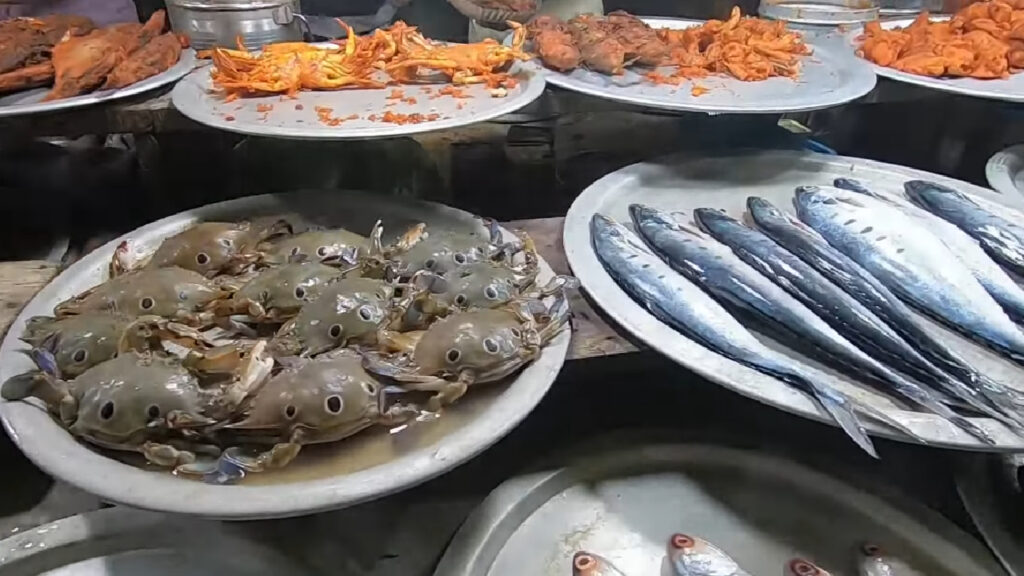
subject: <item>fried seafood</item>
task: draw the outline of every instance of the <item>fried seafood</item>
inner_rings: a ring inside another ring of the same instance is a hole
[[[470,84],[483,83],[492,88],[507,86],[509,79],[507,71],[516,60],[527,60],[531,57],[523,51],[526,31],[522,25],[509,21],[509,25],[513,30],[513,38],[509,46],[502,45],[492,39],[470,44],[442,44],[430,41],[418,34],[408,34],[398,46],[397,55],[384,68],[394,78],[402,82],[419,82],[423,80],[420,75],[420,68],[442,73],[454,84]]]
[[[931,21],[928,12],[921,13],[909,27],[884,30],[878,21],[868,23],[857,54],[877,64],[912,74],[935,77],[969,77],[983,79],[1004,78],[1024,67],[1024,4],[995,0],[972,4],[962,9],[948,21]]]
[[[172,33],[168,32],[157,37],[147,43],[116,65],[107,77],[101,88],[102,90],[122,88],[161,73],[178,62],[182,49],[180,40]]]
[[[0,74],[7,73],[22,67],[32,66],[48,62],[54,45],[61,41],[65,36],[78,36],[91,32],[95,27],[92,21],[84,17],[64,15],[51,15],[39,18],[16,18],[0,22]]]
[[[384,228],[378,221],[367,238],[345,229],[313,229],[300,216],[269,216],[248,222],[202,222],[165,239],[151,256],[136,256],[124,243],[115,250],[108,280],[55,306],[54,316],[30,318],[21,337],[37,369],[10,378],[0,389],[5,400],[40,399],[73,436],[97,447],[142,454],[148,462],[213,483],[235,482],[247,473],[286,466],[305,445],[340,441],[376,424],[390,425],[440,409],[460,398],[471,384],[502,380],[532,361],[569,320],[563,289],[574,284],[573,278],[558,276],[543,286],[537,282],[541,264],[529,237],[522,233],[506,243],[497,224],[485,219],[488,234],[478,235],[418,224],[387,245],[381,240]],[[555,295],[550,307],[541,301]]]
[[[624,12],[613,12],[606,16],[580,15],[564,23],[549,17],[541,17],[528,24],[534,49],[548,67],[563,71],[569,71],[580,65],[605,74],[621,74],[630,65],[675,68],[667,73],[650,72],[648,79],[662,83],[674,83],[711,74],[726,74],[743,81],[758,81],[777,76],[796,78],[800,70],[800,57],[812,53],[799,33],[788,30],[784,22],[742,17],[739,7],[734,7],[728,21],[710,20],[700,26],[682,29],[654,29],[638,18]]]

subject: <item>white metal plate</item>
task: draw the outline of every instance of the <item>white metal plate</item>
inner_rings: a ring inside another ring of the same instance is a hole
[[[380,426],[338,443],[305,447],[295,462],[280,470],[248,476],[239,486],[217,486],[175,477],[165,471],[123,463],[76,441],[68,432],[35,403],[0,401],[0,417],[9,436],[34,463],[51,475],[109,501],[145,509],[228,519],[245,519],[294,516],[356,504],[408,488],[443,473],[480,453],[515,427],[544,396],[564,362],[571,336],[567,328],[544,348],[540,357],[508,381],[472,387],[467,395],[436,420],[413,423],[395,434]],[[368,233],[377,218],[382,218],[387,231],[393,235],[415,223],[484,235],[480,220],[465,212],[437,204],[369,193],[335,190],[315,190],[231,200],[187,211],[150,224],[110,242],[85,256],[44,287],[14,321],[0,348],[0,381],[33,368],[19,339],[29,316],[51,314],[56,304],[106,279],[109,260],[120,241],[128,240],[143,250],[156,246],[161,240],[203,220],[237,221],[262,215],[297,214],[312,223]],[[539,282],[544,283],[554,276],[549,266],[541,258]],[[504,231],[506,241],[515,237]]]
[[[820,41],[805,33],[805,39],[813,50],[813,54],[803,58],[800,76],[796,80],[777,77],[758,82],[745,82],[723,75],[714,75],[692,81],[685,81],[678,86],[655,84],[644,78],[641,69],[627,69],[622,76],[610,76],[581,68],[565,73],[544,68],[544,75],[550,84],[589,95],[629,104],[665,109],[714,113],[778,113],[804,111],[826,108],[854,100],[870,92],[876,83],[876,77],[863,61],[849,54],[841,42]],[[644,22],[655,28],[681,29],[701,25],[703,21],[662,18],[643,18]],[[691,91],[695,85],[707,88],[708,92],[696,97]],[[660,72],[671,73],[672,68],[664,68]]]
[[[190,49],[183,49],[178,62],[167,70],[157,75],[120,89],[99,91],[84,95],[47,102],[41,101],[50,90],[49,87],[33,89],[0,95],[0,117],[4,117],[46,113],[92,105],[130,97],[173,83],[192,71],[197,62],[194,51]]]
[[[563,237],[568,263],[588,293],[617,323],[654,349],[699,374],[734,391],[780,409],[817,420],[832,423],[809,397],[780,381],[725,358],[693,342],[659,320],[624,292],[605,270],[592,249],[589,226],[592,215],[598,212],[629,225],[628,205],[641,202],[664,210],[689,212],[700,207],[719,208],[739,219],[745,210],[747,196],[759,196],[790,212],[794,189],[801,185],[830,185],[835,177],[855,177],[879,192],[901,191],[903,182],[916,178],[936,181],[973,195],[986,206],[996,206],[1006,218],[1006,200],[986,189],[941,176],[898,166],[860,159],[801,152],[778,151],[712,158],[668,157],[623,168],[598,180],[577,197],[566,217]],[[929,414],[902,410],[887,397],[842,373],[765,339],[767,344],[822,375],[832,386],[887,413],[935,446],[977,450],[1024,450],[1024,439],[1000,424],[985,417],[973,421],[996,436],[998,446],[986,445],[941,418]],[[1020,390],[1024,384],[1024,369],[923,318],[923,325],[991,378]],[[906,436],[865,420],[870,433],[910,442]]]
[[[443,83],[391,86],[379,89],[350,89],[335,91],[302,91],[292,98],[277,95],[241,98],[227,103],[223,94],[215,91],[210,74],[211,67],[200,68],[187,76],[173,89],[172,102],[182,114],[202,124],[238,133],[286,138],[343,140],[392,137],[453,128],[493,119],[515,111],[531,103],[544,92],[545,81],[534,65],[515,63],[510,71],[518,83],[503,97],[493,97],[482,84],[459,87],[466,97],[462,98],[439,94],[439,90],[450,84]],[[416,123],[401,124],[384,122],[379,118],[389,111],[398,114],[438,115],[437,119]],[[330,108],[330,117],[343,120],[333,127],[318,117],[318,109]],[[407,100],[389,98],[397,88]],[[387,77],[380,73],[379,79],[384,81]],[[376,114],[377,120],[368,119]]]
[[[875,64],[863,58],[858,58],[873,68],[878,75],[903,82],[946,92],[981,98],[1002,100],[1012,102],[1024,102],[1024,74],[1011,74],[1009,78],[1003,79],[947,78],[936,78],[908,73]],[[855,49],[861,45],[857,38],[863,35],[863,28],[859,27],[846,33],[847,44]],[[912,23],[915,19],[908,18],[884,21],[882,24],[883,29],[891,29],[897,27],[906,27]]]

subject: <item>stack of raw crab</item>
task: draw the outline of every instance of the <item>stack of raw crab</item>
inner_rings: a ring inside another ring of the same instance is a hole
[[[386,246],[379,221],[368,238],[344,229],[299,228],[285,219],[267,218],[245,223],[203,222],[165,240],[150,257],[137,257],[124,242],[113,257],[110,280],[56,306],[53,317],[32,317],[22,337],[39,369],[4,382],[4,399],[40,398],[73,435],[100,447],[141,453],[152,463],[220,482],[291,463],[303,445],[338,441],[376,424],[392,424],[437,411],[461,397],[470,384],[500,380],[532,361],[568,321],[562,288],[573,279],[560,276],[538,287],[538,259],[528,236],[519,232],[515,241],[503,242],[499,227],[489,221],[490,239],[417,225]],[[541,299],[554,294],[550,307]]]

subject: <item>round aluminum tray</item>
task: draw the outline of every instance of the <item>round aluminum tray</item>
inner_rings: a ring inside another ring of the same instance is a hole
[[[582,549],[605,556],[628,576],[671,574],[663,559],[669,535],[678,531],[703,538],[722,548],[750,574],[783,575],[785,563],[796,556],[811,560],[835,576],[854,575],[857,546],[869,540],[930,576],[997,575],[1001,572],[984,548],[939,515],[915,503],[888,495],[885,499],[796,462],[771,455],[715,446],[674,444],[640,444],[581,454],[565,467],[514,478],[492,492],[460,529],[436,570],[435,576],[504,576],[569,574],[573,552]]]
[[[395,434],[383,429],[371,430],[339,443],[305,448],[297,461],[282,470],[253,475],[237,486],[213,486],[126,464],[80,444],[37,405],[27,402],[0,402],[0,417],[10,437],[35,464],[51,475],[109,501],[146,509],[229,519],[245,519],[292,516],[351,505],[405,489],[443,473],[483,451],[517,425],[544,396],[563,364],[571,335],[567,329],[545,348],[539,358],[507,382],[478,386],[435,421],[415,423]],[[29,316],[51,313],[56,304],[107,279],[106,268],[116,246],[125,239],[144,250],[201,220],[240,220],[270,214],[297,214],[311,223],[367,233],[378,217],[393,235],[420,221],[434,227],[484,234],[480,220],[468,213],[441,205],[354,191],[323,190],[257,196],[227,201],[187,211],[150,224],[105,245],[84,257],[43,288],[15,320],[0,349],[0,381],[33,368],[19,339]],[[541,283],[553,277],[552,269],[541,259]],[[514,238],[505,230],[506,241]]]
[[[1024,501],[1013,477],[1019,474],[1017,464],[1008,462],[1004,456],[983,457],[979,456],[963,457],[957,466],[956,486],[965,508],[982,536],[1009,576],[1024,576],[1024,543],[1020,511]]]
[[[912,179],[934,180],[973,195],[978,202],[1006,213],[1006,200],[1000,195],[964,182],[903,167],[854,158],[811,153],[778,151],[712,158],[668,157],[628,166],[598,180],[577,197],[566,217],[563,238],[568,262],[585,290],[617,323],[651,347],[705,377],[739,393],[788,412],[832,423],[807,396],[778,380],[724,358],[685,337],[650,314],[619,287],[597,259],[592,248],[589,226],[592,215],[599,212],[624,223],[629,223],[628,204],[643,203],[672,212],[705,207],[719,208],[738,218],[746,211],[745,200],[752,195],[764,197],[783,210],[791,205],[794,189],[801,185],[830,185],[835,177],[855,177],[879,192],[901,191],[903,182]],[[1024,449],[1024,439],[991,419],[974,419],[975,423],[996,435],[998,446],[984,444],[941,418],[928,414],[903,410],[887,398],[837,370],[769,341],[769,345],[779,349],[796,363],[805,364],[838,389],[876,407],[928,440],[929,445],[962,449],[1004,451]],[[921,317],[921,322],[926,328],[992,378],[1019,389],[1024,379],[1024,369]],[[871,433],[910,442],[909,437],[868,421],[864,423]]]

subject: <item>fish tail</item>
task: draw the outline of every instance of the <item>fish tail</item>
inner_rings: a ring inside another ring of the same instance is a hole
[[[927,410],[943,418],[986,443],[994,445],[996,443],[989,433],[979,427],[969,420],[957,414],[947,406],[938,400],[929,392],[909,382],[905,382],[898,388],[901,393],[909,399]]]
[[[793,373],[790,369],[778,374],[785,380],[797,385],[810,393],[825,410],[854,442],[867,453],[874,458],[879,458],[873,443],[860,422],[849,398],[831,387],[817,382],[812,378]]]
[[[856,402],[856,409],[863,414],[875,420],[898,430],[922,444],[929,444],[928,440],[920,436],[904,424],[882,411],[868,404],[860,402]]]

